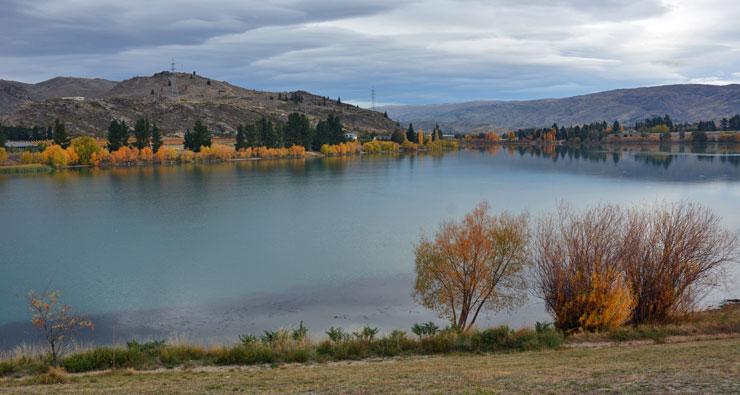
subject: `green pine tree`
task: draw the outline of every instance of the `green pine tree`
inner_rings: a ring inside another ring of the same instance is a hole
[[[61,146],[61,147],[66,149],[70,143],[70,139],[66,132],[65,124],[56,119],[55,124],[53,131],[53,143]]]
[[[148,119],[141,118],[136,121],[133,132],[135,139],[135,145],[138,149],[142,149],[149,146],[151,133],[150,126]]]
[[[158,127],[154,122],[151,127],[151,144],[153,152],[157,153],[163,144],[163,140],[160,129]]]

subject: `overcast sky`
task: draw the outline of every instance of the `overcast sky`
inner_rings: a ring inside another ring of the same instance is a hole
[[[721,84],[740,81],[740,3],[736,0],[441,0],[419,1],[389,0],[208,0],[0,0],[0,78],[34,83],[59,75],[122,79],[154,73],[169,68],[170,57],[174,57],[178,68],[250,88],[281,91],[301,89],[365,105],[369,100],[371,87],[375,85],[378,103],[435,103],[487,99],[521,99],[568,96],[616,88],[692,82]]]

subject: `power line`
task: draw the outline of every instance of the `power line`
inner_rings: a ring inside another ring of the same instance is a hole
[[[176,99],[179,95],[176,84],[176,71],[174,58],[172,58],[171,61],[171,67],[170,72],[171,70],[170,85],[170,91],[172,99]]]

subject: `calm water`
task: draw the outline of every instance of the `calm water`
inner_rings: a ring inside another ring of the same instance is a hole
[[[733,154],[710,155],[591,151],[552,153],[501,150],[497,152],[462,151],[436,156],[367,157],[351,159],[245,162],[220,165],[69,171],[49,175],[0,177],[1,226],[0,231],[0,348],[22,339],[25,328],[13,322],[27,319],[23,297],[29,289],[59,288],[66,302],[113,325],[100,325],[99,335],[117,327],[135,334],[167,335],[168,331],[227,338],[240,330],[315,318],[315,325],[335,325],[330,320],[372,321],[385,326],[402,325],[434,315],[410,302],[413,263],[412,245],[422,232],[432,232],[441,220],[459,217],[481,200],[488,200],[494,209],[527,210],[534,215],[551,209],[562,200],[578,207],[598,202],[645,203],[662,200],[692,199],[714,208],[729,229],[740,230],[740,156]],[[533,301],[520,312],[488,319],[523,322],[543,317],[542,307]],[[712,294],[709,301],[739,296],[735,283]],[[731,275],[736,277],[740,270],[731,268]]]

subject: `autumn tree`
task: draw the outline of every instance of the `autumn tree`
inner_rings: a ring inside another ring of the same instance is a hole
[[[555,327],[567,332],[581,330],[602,330],[619,326],[630,318],[634,300],[621,269],[625,253],[622,234],[625,222],[624,214],[618,206],[602,205],[577,213],[564,205],[559,208],[557,214],[542,217],[537,225],[533,245],[533,276],[535,283],[535,293],[544,300],[547,311],[553,315]]]
[[[463,330],[471,329],[483,308],[495,311],[520,304],[525,298],[526,282],[523,273],[527,260],[528,228],[526,215],[513,216],[507,213],[496,215],[489,214],[489,204],[482,202],[460,222],[446,222],[442,224],[432,240],[422,237],[415,250],[415,265],[416,277],[414,296],[419,303],[438,312],[440,316],[449,319],[453,325]]]
[[[738,237],[720,226],[720,219],[707,208],[694,203],[680,202],[643,209],[631,209],[628,215],[628,223],[624,243],[627,252],[623,263],[627,281],[636,302],[632,317],[633,323],[664,323],[674,315],[689,311],[698,299],[705,295],[709,289],[719,281],[724,267],[737,258]]]
[[[81,136],[71,140],[71,146],[74,150],[78,157],[78,162],[83,165],[88,165],[92,164],[94,155],[98,154],[103,150],[98,144],[95,138],[87,136]]]
[[[92,322],[80,316],[73,313],[69,305],[60,303],[59,298],[59,293],[55,291],[45,291],[39,293],[32,291],[27,295],[29,309],[32,315],[32,323],[41,333],[48,346],[52,365],[56,366],[60,358],[68,350],[71,341],[79,329],[89,329],[93,328]]]

